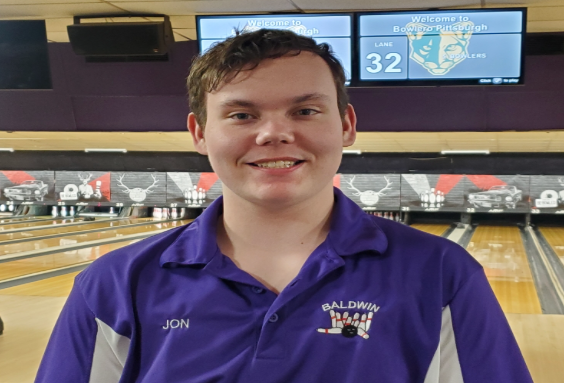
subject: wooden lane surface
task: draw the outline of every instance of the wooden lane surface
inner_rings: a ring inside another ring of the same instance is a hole
[[[564,228],[560,227],[540,227],[539,229],[555,253],[559,258],[564,265]]]
[[[450,225],[442,224],[414,224],[410,227],[432,234],[439,236],[443,235],[450,227]]]
[[[32,238],[55,234],[64,235],[67,233],[77,232],[102,228],[113,228],[136,223],[145,222],[153,222],[154,218],[130,218],[132,219],[96,221],[85,221],[83,225],[59,227],[48,227],[41,230],[25,231],[0,234],[0,246],[2,241],[22,239]]]
[[[20,285],[4,289],[0,289],[0,295],[38,296],[53,297],[66,297],[69,295],[74,282],[74,279],[79,272],[75,272],[66,274],[41,280]]]
[[[134,240],[127,240],[110,244],[89,247],[87,248],[62,252],[18,260],[11,261],[0,264],[0,281],[39,272],[80,264],[86,262],[92,261],[109,252],[140,240],[139,238]],[[176,221],[161,223],[161,229],[178,227],[191,221],[191,220]],[[141,228],[146,226],[138,226]],[[156,230],[153,226],[152,230]]]
[[[0,259],[5,255],[14,254],[20,252],[46,249],[50,247],[68,245],[91,241],[95,240],[108,239],[126,235],[143,233],[163,229],[175,227],[188,222],[189,221],[171,221],[167,222],[155,221],[140,226],[119,228],[108,228],[108,230],[82,234],[78,233],[71,235],[61,235],[61,237],[48,238],[44,239],[39,238],[37,240],[4,245],[0,244]]]
[[[78,222],[82,221],[82,218],[56,218],[52,219],[44,220],[32,222],[16,222],[9,224],[0,226],[0,233],[3,231],[19,229],[24,229],[33,227],[48,226],[55,226],[60,225],[65,223]]]
[[[0,218],[0,225],[2,225],[14,223],[18,223],[33,220],[48,220],[52,218],[51,216],[28,216],[18,217],[10,216],[6,216],[6,218]]]
[[[52,270],[67,266],[77,265],[83,263],[95,260],[105,254],[114,250],[139,241],[139,239],[120,242],[64,252],[7,262],[0,264],[0,281],[39,272]]]
[[[487,226],[479,225],[476,230],[468,245],[467,249],[484,267],[486,275],[495,294],[505,313],[534,314],[542,314],[541,308],[523,244],[520,235],[519,228],[511,226]]]
[[[542,315],[520,314],[506,314],[508,320],[535,383],[561,383],[564,379],[564,315]]]

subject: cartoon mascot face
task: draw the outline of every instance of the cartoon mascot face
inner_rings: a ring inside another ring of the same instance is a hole
[[[474,24],[468,21],[466,22],[460,22],[452,25],[452,31],[434,32],[434,28],[421,23],[410,23],[406,25],[407,34],[410,41],[411,51],[410,58],[417,62],[434,75],[443,75],[447,73],[454,67],[468,56],[468,47]]]

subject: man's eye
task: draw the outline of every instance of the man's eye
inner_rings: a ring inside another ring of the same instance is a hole
[[[311,109],[300,109],[297,114],[300,115],[304,116],[308,116],[313,115],[318,113],[318,111]]]
[[[231,115],[230,118],[237,120],[246,120],[251,118],[250,114],[246,113],[238,113]]]

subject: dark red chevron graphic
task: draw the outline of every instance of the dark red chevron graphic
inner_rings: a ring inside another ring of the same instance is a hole
[[[94,190],[96,187],[96,181],[101,181],[101,186],[100,190],[102,194],[103,197],[109,201],[110,199],[110,191],[111,173],[107,173],[88,183],[93,187]]]
[[[476,186],[481,189],[485,190],[489,190],[491,187],[499,185],[506,185],[507,183],[496,177],[492,175],[466,175],[467,178]]]
[[[215,182],[217,182],[218,178],[217,174],[215,173],[201,173],[200,178],[198,181],[197,186],[198,188],[202,188],[208,192]]]
[[[436,185],[435,189],[444,193],[444,194],[448,194],[460,181],[464,176],[465,175],[440,175]]]
[[[35,180],[35,177],[31,176],[30,174],[23,171],[2,171],[2,174],[7,178],[13,183],[16,184],[20,184],[25,181],[30,180]]]
[[[340,174],[336,174],[333,179],[333,186],[337,188],[340,188],[341,182],[341,176]]]

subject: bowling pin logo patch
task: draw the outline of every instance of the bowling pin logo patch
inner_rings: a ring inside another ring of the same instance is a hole
[[[373,303],[358,301],[352,301],[346,302],[341,301],[322,305],[323,310],[329,314],[331,327],[322,328],[318,328],[317,332],[324,334],[341,335],[347,338],[355,338],[357,335],[363,339],[368,339],[373,317],[380,307]],[[334,308],[349,309],[343,312],[335,311]],[[363,309],[369,312],[359,312],[353,309]]]

